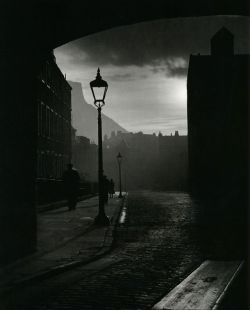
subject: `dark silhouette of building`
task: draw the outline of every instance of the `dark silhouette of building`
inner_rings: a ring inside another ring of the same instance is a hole
[[[187,136],[179,136],[178,131],[176,131],[174,136],[167,136],[151,134],[143,134],[142,132],[134,133],[121,133],[123,132],[112,133],[110,138],[105,137],[104,142],[104,167],[108,176],[113,178],[116,184],[119,184],[118,173],[118,169],[116,161],[116,157],[119,152],[122,154],[122,180],[127,189],[150,189],[175,190],[186,189],[187,175]]]
[[[211,44],[211,55],[215,55],[223,57],[226,56],[233,56],[234,54],[234,37],[233,35],[227,28],[223,27],[211,38],[210,46]]]
[[[248,159],[248,116],[249,94],[249,55],[235,55],[233,52],[233,36],[226,28],[222,28],[215,34],[211,40],[211,55],[191,55],[190,58],[187,84],[188,96],[188,131],[189,161],[191,189],[195,194],[209,194],[215,196],[225,195],[227,193],[242,196],[246,189],[247,183]]]
[[[159,150],[158,171],[157,176],[158,184],[159,189],[187,190],[188,163],[187,136],[180,136],[177,130],[174,135],[166,136],[159,134]]]
[[[74,166],[78,171],[80,175],[82,180],[89,182],[97,182],[98,170],[97,172],[98,164],[97,166],[98,160],[97,156],[98,154],[97,145],[93,143],[90,143],[90,139],[86,137],[82,136],[78,136],[76,135],[74,139],[73,141],[72,139],[72,162]]]
[[[38,138],[37,143],[37,182],[38,202],[44,202],[54,200],[61,195],[59,193],[60,183],[58,180],[62,179],[62,174],[65,169],[67,164],[71,161],[71,87],[57,65],[53,53],[50,53],[46,60],[41,66],[39,74],[37,77],[37,134]]]

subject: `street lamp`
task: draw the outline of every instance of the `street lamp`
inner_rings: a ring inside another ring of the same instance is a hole
[[[122,155],[121,156],[120,151],[117,156],[117,160],[119,168],[119,186],[120,192],[118,197],[121,198],[122,198],[122,189],[121,174],[121,169]]]
[[[99,225],[110,225],[109,218],[105,215],[104,202],[104,195],[103,172],[103,165],[102,142],[102,125],[101,110],[105,103],[104,101],[108,87],[108,83],[102,79],[100,74],[100,70],[98,67],[96,79],[90,82],[90,86],[94,99],[94,104],[97,108],[98,112],[98,171],[99,193],[99,213],[95,219],[95,223]]]

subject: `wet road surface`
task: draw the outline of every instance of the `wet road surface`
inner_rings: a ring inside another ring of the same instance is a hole
[[[200,226],[198,222],[199,216],[199,210],[197,205],[187,193],[174,193],[142,191],[129,193],[124,216],[125,221],[121,221],[115,234],[115,247],[111,254],[97,261],[85,266],[79,267],[71,271],[23,288],[14,293],[3,302],[3,310],[27,310],[99,309],[119,309],[123,310],[140,309],[149,309],[165,294],[181,281],[204,260],[199,232]]]

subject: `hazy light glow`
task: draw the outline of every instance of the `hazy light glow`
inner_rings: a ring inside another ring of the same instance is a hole
[[[177,77],[173,78],[167,76],[167,71],[161,63],[158,67],[145,66],[141,67],[135,66],[127,66],[119,67],[111,65],[100,66],[102,78],[107,81],[109,86],[106,96],[103,112],[129,131],[137,132],[142,131],[146,133],[161,132],[167,134],[175,130],[179,130],[182,134],[186,134],[186,79]],[[65,54],[62,48],[58,48],[55,52],[57,63],[62,70],[67,73],[67,79],[74,81],[81,82],[85,98],[88,103],[93,104],[93,97],[88,83],[95,78],[97,67],[89,65],[83,61],[81,66],[74,65],[71,61],[73,56]],[[178,118],[181,114],[181,120],[174,117],[174,115]]]

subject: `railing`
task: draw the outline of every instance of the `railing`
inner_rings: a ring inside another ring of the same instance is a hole
[[[62,180],[50,179],[37,179],[36,182],[36,188],[37,204],[39,205],[58,201],[66,199],[65,198],[65,194],[63,182]],[[98,192],[98,184],[95,182],[85,182],[81,181],[80,185],[79,196],[87,195],[90,194],[94,194]]]

